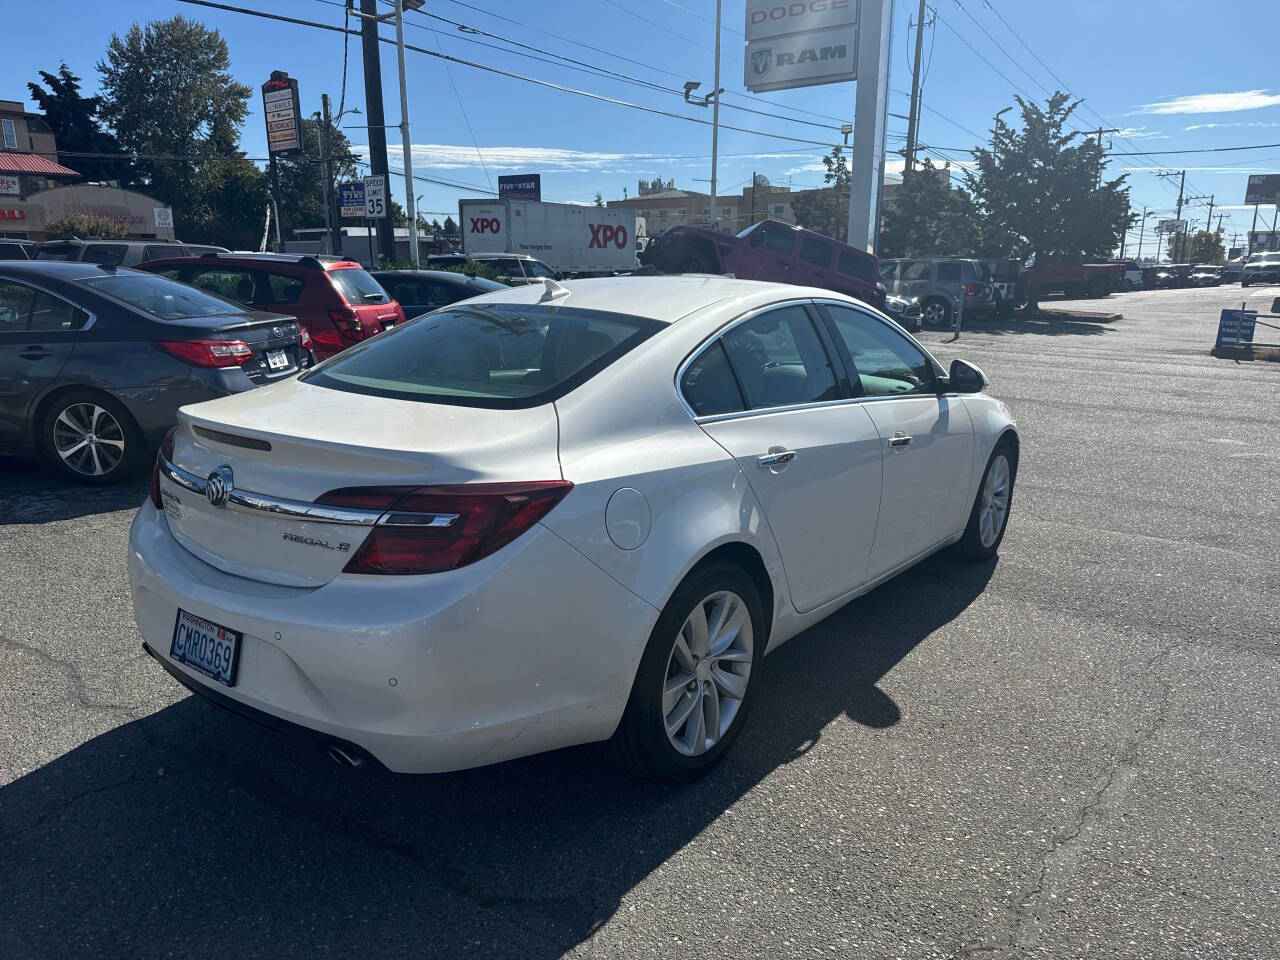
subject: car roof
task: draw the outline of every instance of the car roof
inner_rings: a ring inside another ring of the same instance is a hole
[[[624,276],[571,280],[555,284],[552,289],[569,290],[568,295],[546,300],[551,305],[632,315],[669,323],[716,305],[730,316],[771,302],[817,298],[855,302],[850,298],[826,289],[740,279],[708,274],[687,274],[676,276]],[[495,291],[466,301],[464,307],[487,303],[507,303],[526,304],[542,302],[549,291],[544,282],[536,282]]]
[[[168,265],[226,264],[232,266],[240,266],[274,264],[284,266],[295,266],[305,269],[337,269],[360,268],[361,264],[353,259],[327,256],[315,256],[307,254],[252,253],[229,253],[214,252],[193,257],[181,257],[155,258],[144,262],[147,266]]]
[[[454,271],[421,269],[417,270],[407,269],[372,270],[372,275],[376,278],[384,276],[424,277],[445,282],[453,282],[465,285],[469,285],[475,278]]]
[[[67,281],[73,281],[85,278],[130,271],[126,268],[105,267],[95,263],[75,261],[39,260],[0,261],[0,269],[26,274],[33,278],[41,276],[50,276]]]

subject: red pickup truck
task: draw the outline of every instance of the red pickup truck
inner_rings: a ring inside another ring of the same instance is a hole
[[[740,278],[819,287],[844,293],[872,304],[878,304],[880,299],[876,290],[878,261],[876,257],[818,233],[776,220],[765,219],[734,235],[685,225],[672,227],[653,239],[640,256],[641,263],[667,273],[728,273]]]
[[[1059,291],[1070,297],[1087,296],[1093,298],[1105,297],[1113,291],[1122,288],[1125,274],[1124,263],[1090,263],[1081,255],[1042,255],[1033,255],[1027,262],[1024,275],[1028,299]]]

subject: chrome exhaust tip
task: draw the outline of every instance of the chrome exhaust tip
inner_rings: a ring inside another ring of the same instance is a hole
[[[364,762],[363,758],[358,756],[353,756],[341,747],[337,745],[330,745],[326,748],[326,752],[329,757],[341,766],[354,769],[363,766]]]

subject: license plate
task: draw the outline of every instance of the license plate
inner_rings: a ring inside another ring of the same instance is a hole
[[[285,369],[289,364],[288,358],[283,349],[267,350],[267,363],[270,370],[278,370]]]
[[[172,658],[228,686],[234,686],[241,634],[179,609],[170,652]]]

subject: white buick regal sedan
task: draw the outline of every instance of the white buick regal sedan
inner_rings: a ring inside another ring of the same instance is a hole
[[[983,373],[959,360],[946,371],[899,326],[866,305],[819,289],[700,276],[597,279],[505,289],[416,318],[279,385],[187,407],[158,456],[150,495],[131,527],[129,564],[135,614],[147,651],[182,684],[230,711],[314,742],[344,763],[379,763],[401,772],[447,772],[579,743],[608,740],[618,761],[644,776],[680,782],[704,773],[731,748],[767,675],[765,653],[942,546],[978,561],[997,551],[1008,519],[1019,456],[1019,436],[1004,404],[983,394]]]

